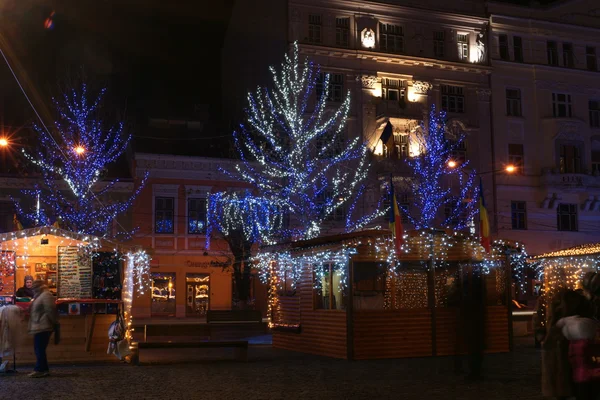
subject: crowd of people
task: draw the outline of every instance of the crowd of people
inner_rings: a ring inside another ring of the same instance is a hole
[[[600,343],[597,339],[597,334],[600,327],[600,274],[593,272],[588,272],[584,277],[581,283],[581,289],[573,290],[563,290],[551,299],[547,305],[546,328],[546,334],[542,344],[542,391],[544,396],[559,399],[567,399],[574,397],[578,400],[587,400],[598,399],[600,395]]]

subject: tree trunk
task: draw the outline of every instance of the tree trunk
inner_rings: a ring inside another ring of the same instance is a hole
[[[252,267],[250,260],[252,243],[246,240],[245,240],[243,232],[237,232],[237,231],[230,234],[226,239],[229,245],[231,251],[234,256],[233,270],[233,275],[235,286],[235,290],[233,295],[235,300],[239,301],[240,305],[244,308],[250,298],[251,269]]]

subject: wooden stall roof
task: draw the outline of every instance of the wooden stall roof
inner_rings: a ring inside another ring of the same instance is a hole
[[[262,247],[262,251],[273,252],[290,251],[297,254],[317,248],[334,248],[342,246],[347,243],[360,239],[391,238],[392,232],[386,229],[372,229],[348,233],[321,237],[293,242],[286,242]],[[443,256],[449,260],[465,262],[482,260],[484,256],[484,249],[474,237],[447,230],[433,230],[434,238],[434,251],[437,257]],[[429,247],[422,241],[427,240],[422,231],[412,230],[406,233],[407,251],[400,254],[400,261],[412,261],[427,260],[430,254]],[[441,245],[446,238],[455,244],[449,247]],[[518,247],[504,242],[510,247]],[[386,255],[381,252],[378,258]]]
[[[0,234],[0,246],[4,245],[7,243],[37,236],[41,236],[45,235],[58,237],[83,243],[90,243],[94,241],[98,242],[98,251],[113,251],[117,247],[134,247],[115,243],[92,235],[73,232],[51,226],[44,226],[42,227],[30,228],[17,231],[4,233]]]
[[[371,238],[391,235],[391,231],[387,230],[381,230],[374,229],[370,230],[366,230],[336,235],[324,236],[306,240],[284,242],[272,245],[262,246],[261,250],[266,251],[297,250],[295,251],[316,247],[322,247],[340,244],[344,242],[358,238]]]
[[[532,259],[536,260],[548,258],[569,257],[575,256],[579,256],[600,255],[600,243],[592,243],[588,244],[585,244],[546,253],[532,257]]]

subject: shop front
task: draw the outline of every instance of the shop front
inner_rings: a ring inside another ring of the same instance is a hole
[[[138,286],[138,292],[143,290],[149,259],[142,250],[137,251],[87,235],[82,235],[52,227],[41,227],[13,232],[0,235],[0,301],[2,306],[18,305],[24,318],[20,327],[10,327],[20,331],[21,343],[13,343],[16,353],[17,362],[31,362],[35,360],[32,337],[27,334],[27,320],[32,299],[27,287],[30,280],[44,280],[50,291],[56,298],[62,341],[57,345],[51,343],[48,349],[48,356],[51,362],[74,361],[116,360],[113,354],[107,354],[108,340],[108,328],[118,317],[123,319],[126,331],[131,321],[131,307],[134,285]],[[125,334],[124,340],[128,340],[129,333]]]
[[[230,258],[226,256],[174,255],[154,254],[151,262],[150,271],[150,291],[146,293],[140,293],[134,298],[133,313],[134,318],[169,319],[174,318],[205,319],[209,310],[232,310],[232,278]]]

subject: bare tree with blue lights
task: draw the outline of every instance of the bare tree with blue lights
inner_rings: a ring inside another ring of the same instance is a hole
[[[466,228],[478,210],[477,198],[478,194],[478,187],[474,183],[476,176],[475,170],[468,170],[469,161],[458,162],[454,158],[465,138],[464,132],[459,132],[453,139],[447,136],[445,112],[436,112],[435,106],[432,106],[427,123],[423,122],[421,126],[421,132],[415,136],[419,147],[419,155],[407,158],[407,162],[414,172],[411,182],[416,213],[409,215],[409,219],[416,229],[436,228],[436,222],[442,220],[441,227],[447,227],[459,230]],[[448,165],[452,160],[456,164],[452,167]]]
[[[252,264],[250,260],[253,246],[257,243],[268,244],[273,242],[273,232],[279,231],[283,225],[283,216],[277,203],[254,195],[248,191],[244,193],[238,193],[234,192],[219,192],[211,194],[208,199],[208,221],[206,235],[206,247],[209,248],[211,238],[215,232],[220,233],[228,244],[231,252],[234,256],[233,269],[233,276],[235,284],[234,298],[241,302],[247,302],[250,296],[250,285]]]
[[[41,172],[43,183],[34,190],[24,191],[27,195],[32,196],[37,202],[35,210],[25,213],[17,202],[17,209],[21,217],[30,225],[49,225],[57,222],[60,227],[80,233],[109,236],[110,227],[117,216],[125,212],[144,186],[145,178],[131,196],[125,200],[115,199],[112,193],[119,180],[103,180],[108,165],[115,162],[125,151],[131,138],[130,134],[125,133],[124,123],[120,121],[112,125],[106,123],[101,116],[102,104],[107,89],[103,89],[90,99],[87,84],[82,84],[79,90],[73,89],[65,91],[58,99],[53,99],[58,117],[50,131],[44,126],[34,125],[34,130],[39,136],[39,148],[33,155],[23,151],[26,158],[38,167]]]

